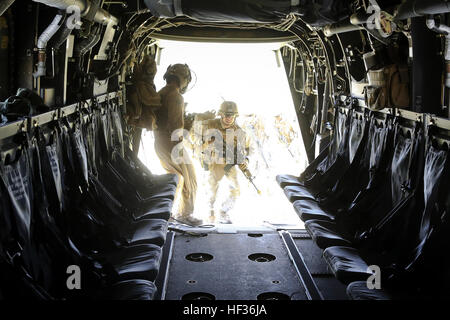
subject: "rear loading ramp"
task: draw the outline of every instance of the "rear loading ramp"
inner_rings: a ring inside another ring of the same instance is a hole
[[[308,300],[318,298],[316,294],[307,293],[305,285],[305,275],[301,278],[285,244],[281,235],[276,230],[268,231],[255,230],[254,232],[242,233],[175,233],[174,240],[172,244],[170,257],[162,299],[169,300]],[[303,258],[304,266],[321,295],[322,299],[347,299],[345,291],[346,287],[338,282],[328,269],[325,262],[321,256],[321,251],[314,246],[311,239],[305,231],[297,230],[291,230],[292,234],[287,232],[292,239],[296,249]]]

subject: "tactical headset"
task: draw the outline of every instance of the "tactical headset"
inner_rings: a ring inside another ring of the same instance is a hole
[[[181,93],[185,93],[188,86],[192,79],[191,72],[188,65],[186,64],[175,64],[173,65],[169,65],[163,77],[164,81],[165,80],[170,76],[174,76],[178,79],[180,86],[180,91]],[[187,81],[185,85],[183,86],[182,87],[183,80]]]

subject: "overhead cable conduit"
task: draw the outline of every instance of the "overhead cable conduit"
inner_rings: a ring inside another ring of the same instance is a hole
[[[32,75],[36,78],[43,76],[45,76],[46,72],[46,50],[48,42],[59,29],[63,20],[63,13],[58,13],[55,17],[51,23],[44,31],[40,36],[37,43],[38,54],[38,58],[37,71]]]
[[[97,44],[100,39],[101,33],[98,27],[97,27],[89,34],[87,38],[82,41],[75,47],[74,54],[75,57],[81,57],[87,52],[90,50]]]
[[[446,75],[445,84],[447,88],[450,88],[450,27],[446,25],[436,22],[434,18],[428,18],[426,21],[428,28],[438,33],[445,35],[444,57],[446,64]]]
[[[401,4],[395,16],[395,20],[401,20],[428,15],[441,14],[450,12],[450,3],[446,0],[411,0],[405,2]]]
[[[54,35],[52,39],[49,42],[48,46],[56,50],[58,50],[61,45],[65,42],[70,35],[73,29],[67,22],[69,17],[67,16],[69,15],[65,15],[63,20],[59,29]]]
[[[67,39],[71,32],[71,28],[68,23],[70,18],[78,13],[79,17],[75,17],[75,23],[79,24],[81,18],[98,23],[102,25],[107,25],[100,48],[96,58],[100,60],[106,60],[108,56],[106,53],[108,47],[114,37],[116,27],[118,23],[118,19],[110,14],[105,10],[101,8],[101,1],[97,0],[92,1],[84,0],[32,0],[35,2],[43,4],[60,10],[68,15],[66,24],[62,31],[58,33],[58,36],[54,43],[57,48]],[[47,43],[50,39],[58,30],[62,23],[62,13],[60,13],[41,36],[38,45],[39,56],[38,59],[38,70],[33,74],[35,78],[45,75],[46,71],[45,61],[46,59],[46,51]],[[82,56],[84,53],[84,49],[89,49],[99,41],[100,35],[95,34],[95,37],[90,37],[88,43],[85,43],[78,53]]]
[[[91,17],[94,22],[100,23],[105,25],[111,22],[116,22],[117,24],[117,19],[105,10],[95,5],[92,5],[93,1],[83,0],[32,0],[35,2],[44,4],[48,6],[62,10],[72,9],[76,7],[79,9],[80,17],[84,18],[88,16]]]

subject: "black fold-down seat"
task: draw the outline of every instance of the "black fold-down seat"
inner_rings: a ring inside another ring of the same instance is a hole
[[[346,293],[351,300],[416,300],[433,299],[436,297],[433,288],[436,283],[431,282],[431,287],[418,289],[417,286],[417,282],[412,278],[407,282],[394,285],[382,280],[380,289],[369,289],[367,285],[367,281],[358,281],[352,282],[347,286]],[[442,283],[438,283],[437,286],[441,287],[446,286]]]
[[[292,203],[296,212],[302,221],[305,221],[313,219],[332,221],[335,219],[335,215],[331,212],[324,209],[320,207],[318,203],[314,200],[297,200]]]
[[[158,186],[163,186],[168,185],[177,186],[179,181],[179,179],[177,175],[176,174],[168,173],[167,174],[153,175],[152,174],[152,179],[153,185]]]
[[[157,289],[154,283],[150,281],[141,279],[134,279],[132,280],[127,280],[118,282],[111,286],[108,290],[103,296],[108,300],[152,300],[155,294]]]
[[[293,202],[297,200],[315,200],[315,193],[309,188],[304,186],[298,185],[290,185],[285,187],[284,186],[283,190],[286,196],[289,200],[291,202]]]
[[[286,196],[293,202],[299,199],[314,199],[318,191],[325,191],[329,188],[332,187],[339,175],[336,171],[344,172],[346,166],[351,163],[342,160],[346,159],[348,138],[347,135],[349,123],[352,118],[343,113],[337,112],[335,119],[335,133],[328,147],[324,148],[322,152],[310,163],[300,176],[285,174],[277,175],[276,180],[280,187],[284,189]],[[356,117],[354,123],[361,122]],[[326,177],[329,173],[333,178]]]
[[[276,180],[280,187],[283,188],[287,187],[288,186],[303,186],[303,183],[300,181],[298,176],[291,175],[285,174],[281,174],[283,175],[278,175],[276,176]]]
[[[338,280],[347,284],[354,281],[366,281],[372,274],[370,270],[368,270],[368,264],[361,258],[357,249],[351,247],[339,246],[333,246],[335,247],[330,247],[324,250],[323,255],[324,258],[331,270]]]
[[[128,245],[132,245],[144,243],[149,243],[161,246],[163,245],[166,239],[167,230],[168,226],[168,222],[163,219],[145,219],[134,222],[127,226],[127,230],[123,236]]]
[[[305,228],[311,236],[313,240],[319,248],[324,249],[328,247],[337,246],[351,246],[351,241],[343,236],[338,230],[337,224],[331,221],[315,220],[309,220],[305,222]]]
[[[177,185],[175,183],[175,185],[171,183],[162,184],[162,183],[157,185],[153,185],[151,189],[150,187],[145,195],[141,192],[137,191],[137,195],[142,202],[162,198],[167,198],[173,200],[175,196],[176,192]]]
[[[366,281],[356,281],[349,284],[346,291],[348,296],[351,300],[390,300],[397,299],[393,295],[385,290],[381,289],[369,289]]]
[[[169,199],[166,198],[156,199],[145,202],[145,207],[138,211],[132,213],[133,220],[148,219],[163,219],[168,220],[170,217],[172,209],[173,201]]]
[[[421,171],[410,163],[420,163],[422,152],[422,145],[423,137],[420,129],[417,132],[413,134],[414,139],[404,136],[403,133],[397,135],[396,142],[393,152],[393,156],[389,158],[390,165],[391,169],[385,175],[380,169],[375,176],[375,171],[372,171],[372,178],[367,187],[360,192],[353,201],[353,205],[347,210],[339,211],[339,215],[336,220],[347,215],[346,224],[316,220],[310,220],[305,223],[305,228],[319,247],[323,249],[327,247],[336,246],[349,246],[354,240],[355,234],[373,228],[386,217],[392,216],[404,206],[409,204],[405,190],[403,186],[409,185],[413,190]],[[402,132],[401,127],[398,123],[394,129],[397,132]],[[379,166],[380,168],[389,166]],[[386,155],[390,156],[390,152]]]
[[[276,176],[276,180],[280,187],[284,188],[288,186],[305,186],[304,180],[309,180],[317,174],[316,170],[319,165],[325,160],[329,152],[329,148],[327,147],[314,159],[300,176],[296,176],[288,174],[281,174]]]
[[[123,247],[108,253],[94,254],[93,258],[97,259],[102,265],[107,266],[109,270],[113,270],[115,274],[111,276],[115,276],[122,280],[141,279],[152,281],[154,281],[157,275],[160,266],[161,252],[161,247],[153,244],[141,244],[127,247]]]

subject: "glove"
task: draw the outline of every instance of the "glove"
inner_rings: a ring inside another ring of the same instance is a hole
[[[244,162],[240,164],[239,163],[239,167],[243,172],[248,170],[248,164],[249,162],[247,157]]]

